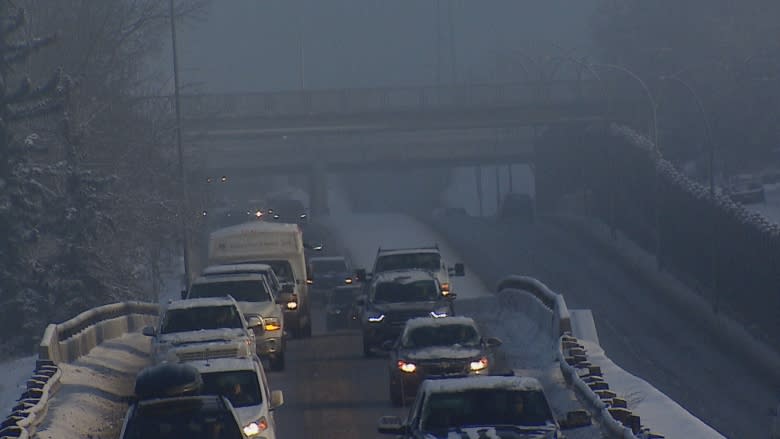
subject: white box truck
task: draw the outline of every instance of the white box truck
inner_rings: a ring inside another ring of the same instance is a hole
[[[224,228],[210,233],[208,260],[209,265],[227,264],[260,263],[270,265],[282,285],[282,296],[280,301],[283,307],[285,324],[295,337],[309,337],[311,333],[311,322],[310,303],[307,287],[308,274],[304,253],[304,246],[302,230],[297,224],[271,223],[257,221]]]

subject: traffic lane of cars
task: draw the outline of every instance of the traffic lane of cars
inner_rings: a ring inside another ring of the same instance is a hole
[[[326,333],[323,312],[317,309],[314,314],[315,334],[311,339],[292,340],[288,347],[288,367],[284,372],[267,374],[272,387],[283,390],[286,404],[276,414],[278,437],[301,438],[319,438],[358,439],[388,437],[377,434],[377,421],[382,415],[392,414],[403,416],[406,410],[391,407],[388,390],[387,358],[363,359],[360,333],[356,331],[338,331]]]
[[[592,308],[598,326],[600,342],[611,359],[624,369],[646,380],[707,423],[728,437],[759,437],[768,430],[769,418],[762,415],[777,401],[773,389],[748,366],[721,349],[718,340],[702,328],[696,326],[663,301],[648,286],[617,267],[613,261],[592,248],[575,234],[560,227],[540,222],[534,225],[511,222],[496,224],[494,219],[465,218],[445,218],[436,222],[439,229],[461,253],[468,256],[465,262],[489,282],[496,282],[507,274],[520,272],[543,280],[555,290],[565,294],[569,307]]]

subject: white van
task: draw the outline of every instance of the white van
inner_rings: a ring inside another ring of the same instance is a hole
[[[311,335],[310,304],[306,282],[308,278],[304,253],[304,245],[302,231],[298,225],[293,224],[258,222],[251,222],[218,230],[210,234],[208,265],[227,264],[260,263],[271,266],[282,285],[281,302],[287,302],[284,306],[284,318],[286,326],[298,337],[307,337]]]

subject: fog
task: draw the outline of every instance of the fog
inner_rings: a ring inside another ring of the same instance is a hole
[[[433,0],[326,0],[261,1],[257,0],[221,0],[213,3],[204,19],[183,29],[180,45],[183,82],[211,92],[297,89],[301,86],[299,41],[303,42],[306,88],[366,87],[383,85],[435,84],[437,79],[437,2]],[[441,1],[441,57],[442,83],[452,81],[452,40],[455,48],[455,71],[458,81],[491,81],[495,76],[496,55],[515,50],[524,50],[533,53],[550,48],[552,43],[577,50],[582,54],[589,53],[592,45],[588,26],[596,1],[542,0],[455,0],[451,2]],[[449,35],[448,3],[452,8],[453,41]]]

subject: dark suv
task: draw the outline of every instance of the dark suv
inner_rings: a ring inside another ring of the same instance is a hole
[[[244,439],[237,415],[228,399],[222,396],[210,395],[198,395],[202,389],[202,379],[197,369],[188,365],[168,363],[146,369],[139,374],[136,383],[136,400],[128,410],[120,437],[122,439],[177,439],[181,438],[196,439]]]
[[[408,319],[419,317],[440,318],[454,315],[453,301],[456,294],[443,295],[438,281],[434,273],[421,270],[404,270],[400,271],[390,271],[378,274],[373,278],[364,295],[358,299],[363,340],[364,356],[371,356],[376,348],[383,347],[386,341],[398,339]]]
[[[494,359],[492,348],[500,345],[501,341],[495,337],[485,339],[481,336],[475,321],[470,317],[459,316],[434,319],[430,318],[416,318],[408,321],[401,336],[390,346],[390,361],[388,365],[390,398],[394,406],[398,406],[415,397],[418,388],[424,379],[439,378],[465,377],[475,375],[487,375],[493,367]]]

